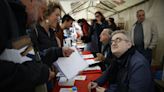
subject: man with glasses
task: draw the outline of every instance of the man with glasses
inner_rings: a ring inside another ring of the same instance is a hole
[[[111,49],[113,56],[109,59],[111,59],[111,64],[109,68],[104,72],[102,76],[93,82],[90,82],[88,85],[89,91],[90,91],[95,88],[96,92],[152,92],[153,90],[152,80],[148,62],[147,61],[143,55],[141,54],[133,47],[129,37],[125,34],[127,33],[123,31],[114,31],[116,32],[112,33],[111,45]],[[102,87],[107,81],[108,83],[109,81],[110,87],[106,89]]]

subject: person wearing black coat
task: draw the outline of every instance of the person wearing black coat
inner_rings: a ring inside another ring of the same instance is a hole
[[[39,22],[35,27],[33,31],[32,29],[30,33],[29,33],[34,46],[35,46],[35,50],[36,48],[40,54],[41,58],[43,61],[43,63],[45,63],[50,66],[52,66],[52,63],[56,61],[58,57],[67,56],[68,56],[74,51],[71,48],[67,47],[62,47],[58,46],[61,45],[60,42],[59,38],[57,38],[56,34],[55,34],[58,22],[59,22],[60,12],[61,10],[60,5],[56,4],[57,3],[50,2],[46,11],[44,11],[43,15],[43,19],[39,21]],[[67,55],[65,53],[66,51]]]
[[[112,53],[111,52],[111,47],[110,42],[112,31],[111,29],[107,28],[103,29],[103,30],[100,35],[100,41],[102,44],[101,48],[102,46],[101,53],[96,53],[97,57],[96,56],[95,61],[100,61],[99,63],[93,64],[89,66],[94,66],[99,65],[100,66],[102,71],[104,71],[109,67],[110,63],[109,57],[110,57]]]
[[[8,58],[2,60],[1,57],[0,59],[0,91],[3,92],[34,92],[36,87],[39,85],[43,84],[49,80],[51,76],[52,76],[48,66],[43,64],[37,63],[34,61],[27,61],[23,63],[15,63],[12,61],[7,60]],[[0,13],[1,11],[0,18],[0,25],[1,31],[0,29],[1,35],[0,33],[0,58],[5,51],[7,48],[8,50],[12,49],[11,43],[14,38],[19,37],[17,34],[19,27],[17,24],[17,23],[12,10],[7,0],[0,0]],[[46,3],[43,1],[39,1],[43,7],[43,2]],[[31,3],[33,2],[29,1],[27,2]],[[37,2],[39,0],[35,1]],[[41,7],[40,5],[39,7]],[[9,52],[8,54],[10,54]]]
[[[117,25],[115,23],[114,18],[109,18],[108,23],[110,27],[112,30],[112,31],[116,31],[117,29]]]
[[[41,58],[42,62],[48,65],[49,66],[51,66],[53,62],[54,62],[59,58],[57,57],[62,57],[63,55],[63,49],[60,47],[58,47],[57,40],[56,40],[54,31],[51,28],[49,31],[49,37],[48,35],[44,28],[38,24],[39,25],[36,25],[37,30],[34,31],[33,29],[30,33],[30,36],[36,51],[38,51]]]
[[[91,47],[94,47],[92,48],[91,48],[91,52],[101,52],[101,45],[102,45],[100,41],[100,37],[99,37],[101,33],[103,30],[103,29],[108,28],[109,28],[108,22],[105,20],[105,18],[101,12],[96,12],[95,15],[96,19],[91,26],[89,36],[91,39]]]

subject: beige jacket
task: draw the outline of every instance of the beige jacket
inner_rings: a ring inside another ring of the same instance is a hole
[[[142,24],[143,26],[144,41],[144,47],[145,49],[149,48],[152,49],[156,47],[158,38],[158,32],[157,27],[152,21],[145,19]],[[136,25],[137,24],[134,24],[131,31],[130,30],[131,39],[134,46],[134,29]]]

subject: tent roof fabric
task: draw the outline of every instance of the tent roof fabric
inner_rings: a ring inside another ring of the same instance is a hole
[[[103,13],[105,17],[109,17],[110,15],[117,14],[118,12],[128,8],[129,7],[131,7],[135,5],[143,2],[147,1],[149,0],[58,0],[57,3],[58,1],[61,5],[63,9],[64,13],[69,14],[77,20],[83,18],[88,20],[96,18],[94,17],[94,13],[97,11],[99,11]]]

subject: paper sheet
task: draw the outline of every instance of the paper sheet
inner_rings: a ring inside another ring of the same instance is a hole
[[[86,58],[94,58],[93,54],[88,54],[87,55],[83,55],[81,56],[85,59]]]
[[[20,54],[20,51],[15,49],[5,49],[5,51],[1,54],[0,59],[3,60],[11,61],[15,63],[22,63],[27,61],[31,61],[32,59],[26,56],[23,56],[23,58]]]
[[[96,67],[88,67],[84,70],[86,71],[91,70],[100,70],[102,69],[98,66],[94,66]]]
[[[96,61],[93,59],[87,59],[89,60],[85,60],[88,64],[89,65],[94,64],[99,62],[101,61]]]
[[[54,64],[54,65],[58,67],[59,71],[61,71],[66,77],[66,78],[70,79],[76,76],[79,72],[83,70],[87,67],[88,67],[88,66],[87,62],[83,61],[85,60],[83,59],[75,48],[72,48],[76,51],[72,53],[70,57],[62,57],[57,60]]]
[[[58,92],[72,92],[72,88],[60,88],[60,91]]]
[[[85,80],[86,79],[86,75],[80,75],[78,76],[77,76],[73,79],[76,80]]]
[[[64,74],[62,72],[58,72],[56,75],[56,77],[64,77]]]
[[[75,80],[73,79],[69,79],[69,80],[65,77],[60,77],[58,84],[58,85],[63,86],[74,86]]]
[[[23,52],[28,46],[26,46],[18,50],[19,53]]]
[[[87,46],[83,45],[77,45],[77,48],[85,48]]]

